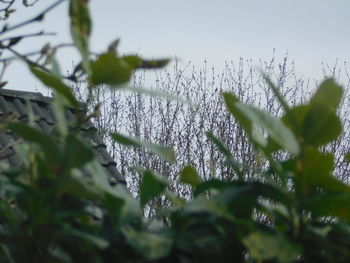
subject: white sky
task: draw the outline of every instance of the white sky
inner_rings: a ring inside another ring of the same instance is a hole
[[[129,0],[125,1],[109,0],[90,0],[93,20],[93,33],[91,39],[92,51],[103,52],[111,41],[118,37],[122,38],[119,51],[126,53],[138,53],[145,57],[179,57],[185,62],[190,61],[200,68],[205,59],[219,70],[224,66],[225,60],[237,62],[240,57],[258,62],[259,58],[270,59],[275,48],[277,59],[281,59],[287,51],[290,59],[295,61],[297,71],[306,77],[321,78],[322,61],[333,65],[337,58],[341,64],[344,60],[350,62],[350,0],[204,0]],[[48,40],[53,43],[70,42],[68,12],[68,1],[45,16],[45,23],[33,25],[22,31],[27,33],[42,30],[58,32],[57,37],[43,38],[22,42],[18,49],[29,51],[40,49]],[[24,66],[14,62],[5,75],[5,79],[10,81],[6,88],[26,90],[34,90],[40,86],[38,81],[31,78]],[[34,7],[18,10],[10,21],[14,23],[33,16],[54,1],[42,0]],[[59,53],[63,72],[72,69],[71,63],[80,61],[75,53],[66,51]]]

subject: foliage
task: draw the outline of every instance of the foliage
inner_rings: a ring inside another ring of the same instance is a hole
[[[215,134],[208,132],[208,138],[219,149],[226,159],[225,166],[238,176],[231,180],[224,180],[212,178],[203,180],[196,169],[189,165],[183,168],[179,176],[182,183],[189,185],[193,200],[183,200],[171,191],[171,182],[151,170],[135,167],[142,177],[139,200],[133,198],[122,185],[112,187],[90,148],[80,137],[76,128],[83,124],[94,115],[86,115],[87,103],[91,102],[92,91],[84,104],[78,104],[86,110],[78,115],[76,123],[68,125],[63,118],[66,107],[77,107],[77,102],[70,87],[48,67],[33,62],[24,56],[20,56],[27,64],[36,77],[56,91],[54,106],[59,128],[51,134],[44,134],[29,123],[7,122],[2,127],[24,139],[23,143],[16,146],[16,151],[23,159],[23,166],[10,168],[2,167],[0,181],[0,262],[215,262],[350,262],[350,186],[333,176],[334,164],[334,154],[321,151],[323,146],[335,140],[340,136],[342,128],[337,112],[344,90],[331,79],[323,81],[310,101],[302,105],[289,106],[275,87],[270,87],[285,110],[279,118],[257,107],[242,102],[232,93],[222,93],[228,112],[233,115],[246,133],[259,161],[268,162],[268,170],[257,166],[244,167],[233,158],[233,153]],[[164,61],[147,63],[134,55],[132,60],[109,51],[96,58],[90,57],[88,39],[91,25],[87,0],[71,0],[69,7],[73,40],[82,57],[79,69],[87,79],[89,90],[99,89],[98,84],[108,84],[111,89],[117,89],[128,80],[134,70],[141,66],[156,67],[163,65]],[[173,155],[169,148],[143,142],[138,139],[115,133],[111,137],[127,146],[146,147],[167,160],[173,161]],[[159,207],[154,217],[144,218],[141,209],[147,209],[147,204],[153,205],[157,198],[167,198],[173,205],[166,209]],[[244,175],[248,169],[259,175],[259,180],[251,180]],[[285,160],[277,160],[274,156],[277,151],[285,152]],[[116,73],[110,66],[123,69]],[[91,175],[83,175],[81,167]],[[79,76],[73,75],[70,79],[75,80]]]

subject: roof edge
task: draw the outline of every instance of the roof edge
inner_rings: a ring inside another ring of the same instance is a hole
[[[14,97],[17,98],[28,99],[32,100],[45,102],[47,103],[51,103],[53,99],[53,97],[44,96],[42,93],[38,92],[23,91],[6,89],[0,89],[0,96]]]

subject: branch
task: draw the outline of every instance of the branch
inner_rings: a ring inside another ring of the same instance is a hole
[[[31,52],[23,54],[20,56],[21,58],[26,57],[28,57],[41,54],[42,53],[42,49],[40,50]],[[0,58],[0,62],[4,62],[13,60],[19,57],[17,52],[15,51],[17,53],[14,53],[14,50],[10,50],[11,52],[15,54],[15,56],[8,57],[1,59]],[[51,47],[51,49],[56,49],[66,47],[74,47],[74,44],[67,43],[64,43]]]
[[[44,31],[40,31],[40,32],[17,36],[9,37],[2,39],[0,39],[0,46],[2,46],[2,42],[9,41],[17,40],[16,42],[24,38],[27,38],[39,36],[53,36],[57,34],[53,32],[45,33]]]
[[[59,0],[44,10],[36,16],[30,19],[13,26],[7,27],[5,25],[0,33],[0,35],[4,34],[8,32],[16,29],[31,23],[36,22],[42,21],[46,13],[47,13],[65,1],[67,0]]]

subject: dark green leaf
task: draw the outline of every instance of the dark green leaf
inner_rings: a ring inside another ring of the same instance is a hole
[[[95,156],[93,150],[88,146],[79,138],[75,135],[73,134],[69,134],[66,139],[64,154],[67,167],[69,168],[76,167],[80,167],[84,165],[88,162],[92,160],[93,160],[94,156]]]
[[[58,166],[64,157],[55,140],[53,136],[48,135],[23,123],[10,123],[7,127],[25,140],[30,142],[35,143],[41,146],[45,153],[51,160],[51,161],[55,161]]]
[[[230,182],[226,182],[221,180],[215,179],[210,179],[199,184],[194,191],[194,196],[197,196],[207,191],[212,189],[221,190],[225,188],[230,186],[231,184]]]
[[[189,215],[194,214],[200,214],[207,213],[215,215],[226,219],[230,221],[235,221],[235,217],[233,216],[231,212],[225,204],[216,201],[216,200],[204,198],[205,197],[199,197],[190,202],[187,203],[183,208],[182,212]]]
[[[172,246],[172,239],[164,235],[154,233],[137,231],[132,228],[124,228],[123,232],[129,245],[135,249],[139,253],[147,260],[155,260],[160,259],[168,255]]]
[[[274,94],[277,98],[280,103],[285,111],[288,112],[290,108],[289,108],[288,104],[276,86],[267,75],[263,73],[263,77],[272,91],[274,92]]]
[[[344,159],[348,162],[350,162],[350,153],[346,153]]]
[[[325,154],[320,152],[314,148],[309,148],[311,149],[306,149],[302,158],[302,169],[301,174],[297,173],[299,177],[298,180],[310,188],[321,187],[332,192],[337,192],[337,191],[350,193],[350,186],[340,181],[340,180],[333,176],[334,164],[334,155],[330,153]],[[294,165],[294,170],[298,171],[300,164],[296,163]]]
[[[221,95],[223,95],[226,106],[228,110],[237,120],[245,131],[251,136],[252,132],[252,122],[243,114],[238,110],[237,111],[236,106],[235,104],[240,101],[232,94],[230,93],[224,93]]]
[[[292,132],[284,125],[282,121],[266,112],[258,109],[252,106],[247,105],[237,102],[235,104],[235,108],[240,111],[242,115],[243,115],[253,123],[261,127],[266,130],[268,134],[273,140],[284,148],[288,150],[292,153],[297,154],[299,153],[299,146]]]
[[[174,163],[175,161],[175,154],[171,147],[168,147],[143,141],[140,140],[136,138],[132,138],[121,134],[119,133],[114,133],[110,135],[115,141],[129,147],[143,147],[158,155],[170,163]]]
[[[168,92],[157,90],[151,89],[147,89],[142,87],[138,87],[129,85],[124,85],[119,89],[129,91],[141,94],[149,95],[150,96],[159,97],[172,100],[180,103],[185,104],[197,110],[199,107],[200,106],[196,105],[190,101],[183,98],[179,96],[172,94]]]
[[[300,247],[289,242],[284,236],[262,232],[253,232],[244,238],[243,241],[244,245],[248,248],[253,259],[255,259],[259,261],[275,259],[279,262],[292,262],[296,261],[301,252]]]
[[[30,69],[33,74],[45,85],[52,88],[58,93],[68,100],[68,101],[72,106],[77,107],[79,106],[79,102],[78,102],[73,94],[72,89],[66,85],[56,76],[48,72],[34,66],[29,65]]]
[[[350,197],[349,193],[339,191],[339,192],[328,193],[324,193],[316,195],[315,197],[309,198],[305,200],[305,204],[310,211],[316,216],[333,216],[341,218],[345,220],[350,221]]]
[[[334,111],[329,109],[325,104],[314,104],[310,109],[305,117],[303,128],[303,136],[306,144],[315,146],[319,146],[333,141],[338,138],[342,131],[342,126],[341,122]]]
[[[220,139],[215,136],[210,132],[206,132],[206,135],[209,140],[213,143],[215,144],[215,145],[222,154],[226,157],[225,164],[232,168],[236,173],[240,179],[243,179],[244,176],[241,170],[241,165],[236,161],[235,161],[231,152],[221,139]]]
[[[108,241],[96,235],[92,235],[92,234],[85,232],[81,231],[72,228],[68,230],[68,231],[70,235],[73,235],[83,239],[91,243],[101,250],[108,248],[109,244]]]
[[[72,38],[81,55],[84,69],[89,75],[91,71],[90,67],[91,69],[89,58],[89,44],[88,42],[91,31],[91,21],[88,6],[88,0],[70,0],[69,10],[70,20],[70,26]]]
[[[131,76],[133,69],[124,59],[116,57],[115,53],[109,52],[99,56],[96,61],[93,62],[92,67],[92,81],[94,85],[105,84],[116,85],[128,82]]]
[[[314,104],[318,104],[325,105],[331,109],[331,110],[336,111],[339,105],[342,98],[343,92],[344,92],[342,87],[337,84],[336,83],[333,79],[325,79],[327,80],[323,81],[312,98],[309,105],[313,106]]]
[[[140,200],[141,206],[145,206],[149,201],[158,196],[165,190],[168,184],[167,180],[159,176],[148,170],[144,170],[142,180],[140,186]]]
[[[139,64],[138,68],[147,69],[161,68],[165,66],[169,63],[170,59],[163,59],[151,60],[147,60],[141,59],[141,60]]]
[[[196,187],[197,185],[201,183],[202,179],[201,178],[198,174],[195,168],[189,165],[187,165],[181,170],[180,175],[180,182],[191,185],[192,187]]]
[[[295,107],[286,112],[282,118],[283,123],[292,131],[297,138],[301,138],[303,133],[303,127],[305,118],[311,106],[307,105],[299,105]]]

